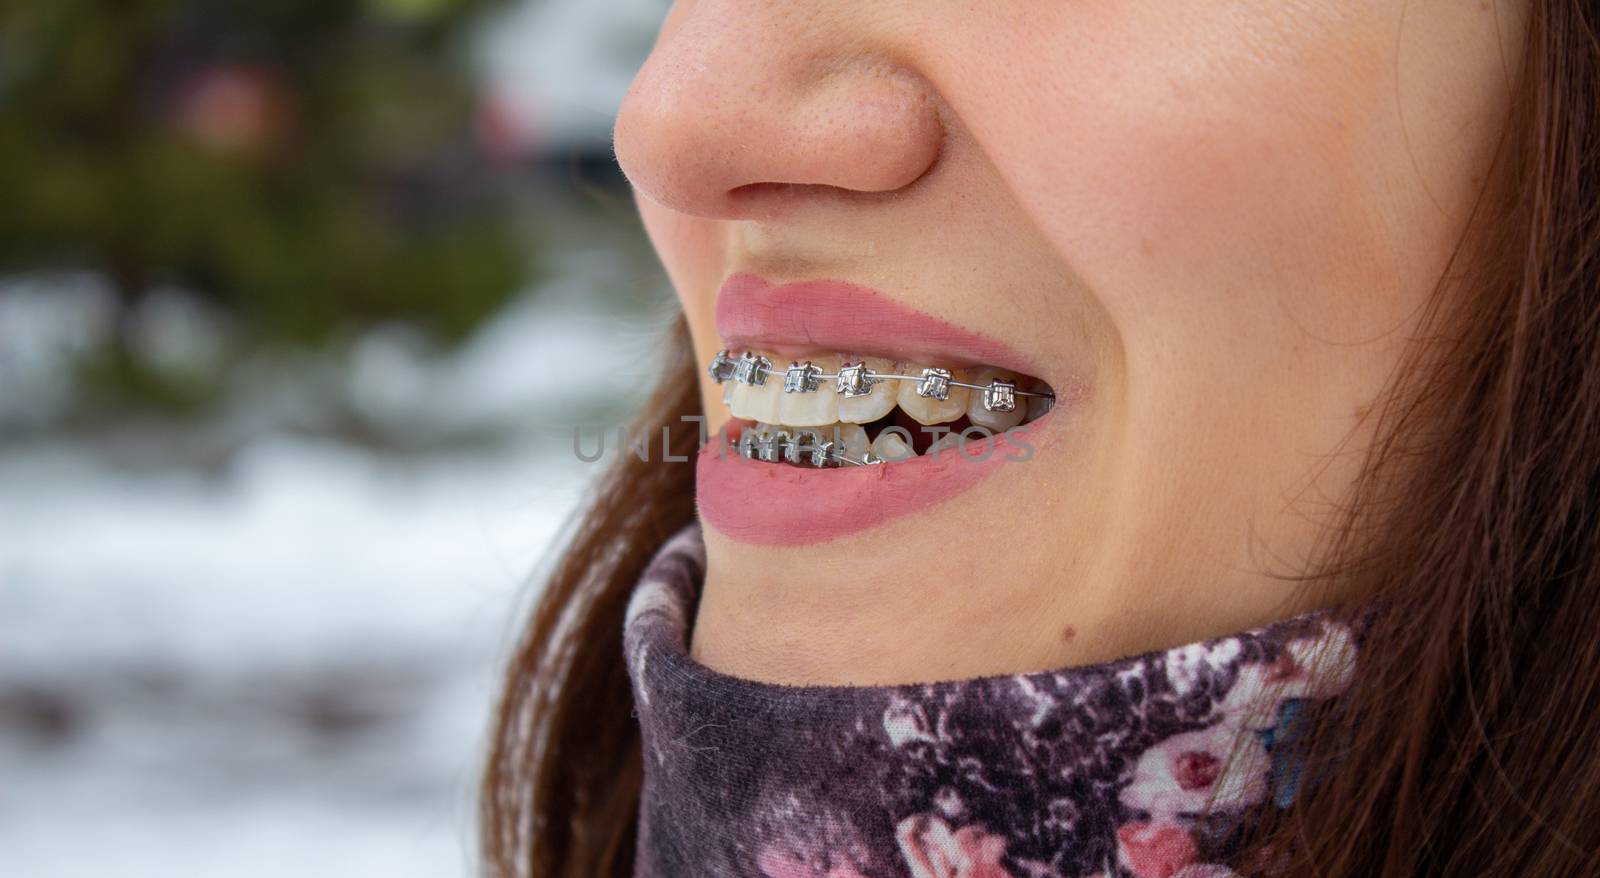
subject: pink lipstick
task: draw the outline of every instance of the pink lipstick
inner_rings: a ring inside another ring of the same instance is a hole
[[[1037,374],[1026,358],[1004,343],[954,325],[889,298],[870,288],[832,280],[799,282],[775,286],[751,273],[736,273],[726,280],[717,296],[716,321],[719,334],[727,348],[762,347],[780,351],[814,349],[896,355],[906,359],[922,358],[955,364],[987,364]]]

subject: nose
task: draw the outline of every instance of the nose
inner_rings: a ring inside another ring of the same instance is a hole
[[[888,193],[912,185],[937,162],[944,131],[935,94],[925,80],[872,45],[871,35],[839,33],[855,0],[842,3],[839,16],[819,16],[815,0],[751,4],[742,0],[702,0],[681,5],[667,20],[653,52],[633,82],[615,122],[614,146],[621,168],[639,193],[675,211],[712,219],[754,218],[796,187],[825,187],[837,193]]]

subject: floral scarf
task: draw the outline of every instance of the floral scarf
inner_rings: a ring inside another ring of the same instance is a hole
[[[693,525],[670,540],[652,561],[632,596],[625,623],[625,651],[643,742],[644,778],[635,878],[1228,878],[1239,826],[1255,809],[1288,807],[1300,778],[1293,755],[1294,719],[1306,704],[1341,694],[1351,679],[1361,633],[1316,611],[1236,634],[1088,666],[928,684],[852,687],[773,685],[722,675],[692,661],[686,648],[705,567],[700,530]]]

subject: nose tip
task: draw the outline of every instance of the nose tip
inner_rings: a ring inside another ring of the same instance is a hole
[[[706,218],[733,219],[757,216],[771,199],[763,197],[791,186],[823,187],[854,193],[886,193],[912,185],[937,162],[944,131],[933,93],[921,78],[882,59],[865,59],[858,48],[847,59],[829,58],[825,48],[781,28],[711,28],[686,25],[664,34],[629,90],[615,123],[614,150],[625,174],[640,193],[673,210]]]

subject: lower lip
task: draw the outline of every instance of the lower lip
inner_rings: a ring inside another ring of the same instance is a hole
[[[945,502],[999,471],[1002,466],[1034,453],[1030,439],[1042,418],[1012,435],[1004,434],[936,455],[877,465],[817,470],[786,464],[746,460],[738,455],[735,442],[727,437],[726,427],[701,449],[697,466],[697,503],[702,521],[724,536],[744,543],[779,546],[809,545],[856,534]]]

